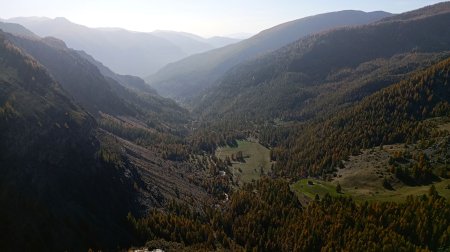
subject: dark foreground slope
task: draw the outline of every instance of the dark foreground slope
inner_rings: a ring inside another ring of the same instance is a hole
[[[234,66],[262,54],[275,50],[296,40],[311,34],[338,27],[365,24],[370,23],[391,15],[391,14],[383,12],[377,12],[367,13],[359,11],[342,11],[340,12],[328,13],[304,18],[285,23],[266,30],[248,39],[235,44],[203,53],[191,56],[179,61],[168,65],[153,75],[145,79],[163,95],[185,101],[193,98],[206,89],[215,85],[217,80],[227,71]]]
[[[172,101],[160,97],[152,90],[142,86],[138,78],[116,75],[110,71],[108,76],[102,75],[99,69],[78,52],[66,48],[61,41],[54,39],[25,38],[1,33],[0,106],[0,137],[1,141],[0,164],[2,175],[0,182],[0,200],[2,204],[0,221],[2,225],[0,247],[9,250],[86,250],[90,248],[115,249],[119,246],[129,246],[131,240],[125,220],[128,212],[138,215],[144,214],[152,207],[162,208],[170,199],[195,204],[208,199],[208,194],[199,184],[195,185],[190,180],[204,181],[203,170],[186,162],[168,161],[172,148],[176,151],[182,147],[183,124],[189,116]]]
[[[201,172],[195,166],[185,162],[188,158],[190,149],[185,143],[185,138],[188,133],[187,125],[190,117],[189,113],[171,100],[160,96],[139,78],[131,76],[125,76],[116,74],[87,54],[67,48],[63,42],[54,38],[32,39],[8,35],[12,42],[42,63],[73,99],[94,116],[101,129],[107,131],[106,135],[115,138],[115,144],[119,146],[122,153],[138,171],[144,182],[139,190],[144,213],[147,207],[162,206],[166,199],[189,194],[196,196],[199,200],[206,197],[205,192],[198,187],[192,186],[187,177],[183,177],[183,173],[190,172],[197,178],[202,176],[192,171]],[[182,160],[182,164],[171,162]],[[168,173],[163,176],[159,175],[164,172]],[[174,172],[168,172],[174,168]]]
[[[450,3],[439,4],[439,12],[433,13],[429,9],[435,9],[435,5],[412,12],[417,14],[410,18],[411,13],[400,14],[396,19],[390,19],[370,25],[340,29],[313,35],[293,43],[266,56],[242,64],[229,71],[221,80],[219,85],[207,92],[195,110],[203,115],[214,116],[238,115],[242,117],[267,119],[280,118],[286,120],[304,120],[315,116],[321,112],[333,112],[336,108],[359,100],[363,97],[400,80],[415,70],[424,68],[445,58],[450,50],[450,31],[447,26],[450,21]]]
[[[96,136],[96,123],[93,117],[82,110],[69,99],[58,84],[53,80],[43,66],[22,52],[0,34],[0,169],[2,175],[0,179],[0,199],[1,203],[0,216],[1,229],[0,248],[7,250],[44,250],[85,249],[89,246],[114,248],[119,245],[129,243],[129,238],[121,222],[128,211],[133,211],[133,172],[129,171],[130,176],[126,176],[124,168],[108,161],[102,153],[101,143]]]
[[[159,96],[140,79],[136,77],[117,75],[87,54],[68,48],[63,41],[51,37],[32,39],[10,35],[6,35],[13,43],[31,55],[46,67],[52,75],[75,101],[98,119],[103,114],[114,116],[131,117],[141,121],[145,124],[153,125],[163,130],[171,130],[178,127],[178,124],[186,122],[188,118],[186,111],[170,100]]]

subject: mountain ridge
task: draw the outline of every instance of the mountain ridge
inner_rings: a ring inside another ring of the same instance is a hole
[[[157,125],[166,125],[163,127],[170,127],[163,118],[176,118],[180,122],[188,119],[184,110],[173,102],[165,98],[159,96],[140,79],[136,77],[117,75],[86,54],[74,50],[67,47],[63,41],[53,38],[33,39],[17,37],[11,35],[7,35],[11,41],[45,65],[53,76],[74,99],[77,103],[81,105],[95,117],[101,117],[101,113],[106,113],[115,116],[129,116],[139,118]],[[174,121],[172,126],[177,127],[178,122]]]
[[[351,73],[360,68],[366,68],[365,76],[361,76],[360,85],[389,85],[389,80],[382,80],[374,74],[373,81],[367,82],[367,77],[372,71],[384,67],[376,61],[386,60],[391,62],[389,66],[394,70],[397,64],[402,64],[403,58],[414,64],[423,63],[425,67],[430,65],[429,60],[433,58],[439,60],[440,56],[432,54],[440,54],[450,50],[450,34],[445,24],[450,18],[450,6],[446,12],[419,19],[413,19],[407,22],[403,21],[378,22],[361,26],[341,28],[311,35],[288,45],[278,50],[253,60],[238,65],[225,74],[216,87],[209,90],[197,104],[194,111],[203,115],[207,114],[216,115],[231,114],[238,111],[243,117],[252,115],[280,118],[278,117],[297,118],[288,116],[289,111],[297,113],[302,117],[301,110],[327,96],[332,96],[348,88],[350,83],[345,78],[354,78]],[[407,67],[399,67],[397,72],[391,77],[399,78],[401,73],[406,73],[416,69]],[[410,54],[411,57],[403,57],[398,54]],[[391,61],[398,57],[398,63]],[[430,58],[423,58],[428,53]],[[340,99],[346,100],[345,94]],[[420,56],[414,60],[414,55]],[[382,74],[377,75],[381,77],[386,77]]]
[[[197,52],[209,50],[214,48],[213,44],[209,44],[207,39],[201,40],[192,38],[184,33],[178,32],[162,33],[158,35],[158,33],[133,32],[122,28],[92,28],[74,23],[63,17],[58,17],[53,19],[47,18],[9,18],[8,22],[21,24],[41,37],[52,36],[64,40],[69,47],[79,50],[83,50],[90,54],[117,73],[140,76],[145,76],[157,70],[166,64]]]
[[[194,97],[208,88],[215,85],[216,80],[220,78],[224,73],[234,66],[245,61],[279,48],[304,36],[314,33],[342,26],[363,24],[378,20],[391,14],[383,12],[377,12],[367,13],[360,11],[340,11],[303,18],[275,26],[259,33],[250,38],[235,44],[200,54],[197,54],[170,64],[163,68],[153,75],[146,78],[146,81],[155,88],[162,95],[184,101]]]
[[[22,36],[34,37],[34,38],[38,36],[24,27],[18,24],[12,23],[2,22],[4,21],[0,20],[0,29],[4,32],[10,33]]]

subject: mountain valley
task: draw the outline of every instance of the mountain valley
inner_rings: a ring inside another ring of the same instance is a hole
[[[307,17],[278,25],[242,41],[223,37],[203,38],[192,34],[159,30],[151,33],[135,33],[120,29],[94,29],[74,24],[64,18],[21,18],[0,20],[0,224],[0,250],[5,251],[384,251],[447,251],[450,247],[450,82],[450,2],[443,2],[399,14],[385,12],[339,11]]]
[[[56,37],[65,41],[69,47],[85,51],[105,64],[115,72],[143,77],[155,72],[168,63],[176,61],[193,54],[199,53],[234,43],[240,40],[223,37],[214,37],[206,39],[196,35],[187,33],[168,31],[156,31],[149,33],[128,31],[128,30],[117,28],[92,28],[74,23],[63,17],[59,17],[52,19],[48,18],[28,17],[19,17],[17,18],[10,18],[5,22],[20,24],[38,36],[45,37],[49,36]]]

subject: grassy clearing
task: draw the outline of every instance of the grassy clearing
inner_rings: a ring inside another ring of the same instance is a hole
[[[427,185],[423,186],[403,186],[391,191],[387,190],[382,190],[370,193],[369,194],[361,193],[361,191],[349,189],[348,193],[352,195],[356,200],[361,201],[385,201],[404,202],[408,195],[418,196],[428,194],[431,185]],[[450,200],[450,189],[446,189],[450,184],[450,179],[446,179],[439,182],[435,182],[434,184],[439,194],[444,197],[448,200]]]
[[[361,154],[356,156],[352,156],[347,160],[343,162],[345,168],[339,169],[330,177],[331,182],[313,179],[303,179],[299,181],[291,186],[292,190],[297,194],[302,203],[306,203],[315,197],[316,194],[322,197],[327,193],[333,196],[351,196],[357,201],[381,201],[404,202],[408,195],[418,196],[428,194],[431,185],[415,186],[408,186],[393,175],[393,165],[389,163],[390,158],[401,153],[409,153],[411,156],[420,153],[425,153],[429,159],[429,163],[433,169],[434,174],[447,178],[450,170],[448,163],[450,154],[448,147],[448,140],[445,136],[430,139],[421,143],[413,144],[395,144],[363,150]],[[433,183],[440,195],[450,201],[450,179],[441,178]],[[436,124],[439,130],[445,130],[450,132],[450,118],[446,117],[429,119]],[[407,166],[416,162],[414,158],[403,156],[405,161],[402,165]],[[392,190],[386,189],[383,185],[384,179],[392,186]],[[336,187],[339,183],[343,189],[341,194],[336,194]],[[312,181],[313,185],[308,184],[308,181]],[[447,175],[441,175],[445,172]]]
[[[232,160],[232,166],[231,170],[233,174],[234,179],[238,181],[239,185],[250,182],[253,180],[256,180],[260,178],[262,174],[267,174],[271,167],[272,162],[270,160],[270,150],[260,144],[256,141],[252,141],[238,141],[238,147],[224,147],[218,148],[215,154],[219,158],[223,160],[227,157],[225,156],[231,157],[233,153],[235,155],[238,151],[242,151],[244,157],[245,163],[237,162]]]
[[[382,188],[374,189],[365,187],[361,188],[348,187],[342,186],[342,193],[338,194],[336,190],[337,181],[330,182],[314,179],[302,179],[291,186],[292,190],[296,193],[302,203],[305,203],[315,198],[316,193],[321,198],[327,193],[334,197],[341,196],[350,196],[357,201],[361,202],[368,201],[380,201],[403,202],[405,201],[408,195],[418,196],[427,194],[431,185],[419,186],[402,186],[392,191]],[[450,201],[450,189],[448,189],[450,185],[450,179],[446,179],[439,182],[435,182],[434,184],[439,194]],[[307,181],[312,181],[314,185],[309,185]]]
[[[291,186],[291,190],[296,193],[300,200],[302,204],[306,203],[311,200],[315,198],[316,194],[321,198],[327,193],[334,197],[341,196],[345,196],[345,193],[337,193],[336,189],[336,185],[329,182],[322,181],[322,180],[315,179],[309,178],[311,179],[302,179],[292,185]]]
[[[336,196],[343,195],[342,193],[340,194],[336,192],[336,185],[333,184],[329,182],[321,181],[323,180],[311,179],[301,179],[301,180],[294,184],[293,184],[291,188],[296,192],[300,192],[304,194],[306,196],[310,198],[314,198],[316,194],[320,196],[323,196],[328,193],[333,196]],[[310,182],[311,184],[307,183]]]
[[[408,195],[421,196],[419,195],[427,194],[431,185],[417,186],[407,186],[400,181],[390,172],[389,159],[395,151],[403,151],[407,150],[412,151],[415,147],[412,145],[406,146],[403,144],[387,145],[382,149],[376,148],[365,150],[359,156],[351,156],[348,160],[344,162],[345,168],[338,170],[331,182],[313,179],[303,179],[292,185],[292,190],[298,195],[301,202],[307,202],[315,197],[316,193],[321,197],[327,193],[333,196],[351,196],[357,201],[386,201],[401,202],[405,201]],[[442,180],[433,183],[440,195],[450,200],[450,179],[441,179]],[[389,180],[394,190],[389,190],[383,187],[383,181],[385,178]],[[339,182],[342,188],[342,194],[336,194],[336,187]],[[308,180],[313,182],[315,185],[308,185]]]

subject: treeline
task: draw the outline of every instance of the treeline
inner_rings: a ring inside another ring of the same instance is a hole
[[[146,242],[150,246],[161,239],[175,244],[206,251],[225,249],[237,251],[352,251],[391,251],[434,250],[450,248],[450,207],[447,201],[439,196],[433,186],[428,194],[420,197],[408,197],[405,203],[356,203],[350,198],[333,198],[328,195],[311,203],[305,207],[301,206],[295,194],[291,192],[287,181],[263,179],[234,192],[229,203],[223,209],[209,207],[205,207],[202,213],[192,211],[189,207],[175,204],[171,204],[167,212],[151,211],[148,216],[142,219],[136,219],[129,214],[128,219],[134,231],[134,235],[143,243]],[[172,248],[167,247],[168,252]]]
[[[418,153],[417,155],[413,155],[407,152],[396,152],[393,157],[389,158],[389,163],[391,166],[391,170],[399,180],[408,185],[415,185],[428,184],[432,182],[433,180],[437,180],[437,176],[433,172],[433,168],[429,157],[423,152]],[[446,170],[445,174],[441,172],[439,175],[446,177]],[[408,161],[412,160],[413,162]]]
[[[358,154],[361,149],[396,143],[413,143],[419,140],[446,134],[437,132],[433,123],[425,119],[450,115],[450,86],[449,82],[450,66],[450,58],[427,69],[416,74],[412,77],[388,88],[382,90],[366,98],[356,105],[342,111],[326,119],[300,125],[289,129],[289,133],[285,134],[282,130],[268,127],[261,133],[262,139],[266,144],[278,147],[275,157],[277,161],[276,171],[280,175],[285,176],[302,177],[310,175],[321,175],[325,172],[331,172],[342,165],[341,161],[353,154]]]

